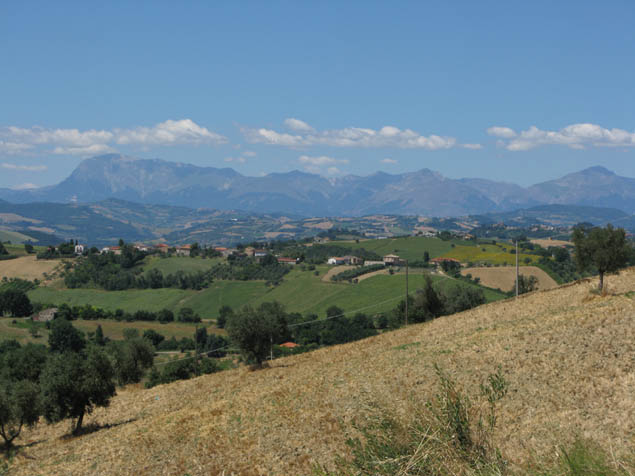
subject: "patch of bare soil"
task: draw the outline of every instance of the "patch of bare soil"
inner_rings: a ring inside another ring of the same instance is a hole
[[[478,277],[482,285],[495,289],[498,288],[504,291],[510,291],[514,287],[516,278],[516,271],[515,267],[505,266],[507,267],[477,267],[465,268],[461,270],[461,275],[471,274],[473,278]],[[538,290],[551,289],[557,287],[557,283],[546,272],[539,268],[534,266],[522,266],[519,271],[521,275],[530,276],[535,276],[538,280]]]

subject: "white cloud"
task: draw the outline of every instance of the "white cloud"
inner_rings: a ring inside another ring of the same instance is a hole
[[[247,159],[243,157],[228,157],[224,159],[225,162],[229,162],[246,163],[247,161]]]
[[[631,132],[621,129],[607,129],[595,124],[584,123],[570,125],[557,131],[541,130],[534,126],[513,136],[506,142],[501,143],[509,151],[524,151],[546,145],[563,145],[573,149],[583,149],[587,147],[635,147],[635,132]]]
[[[242,155],[249,157],[255,157],[257,155],[256,152],[247,150],[245,151],[244,151]]]
[[[254,129],[244,128],[242,131],[249,142],[290,147],[319,146],[376,148],[383,147],[410,148],[420,148],[432,150],[452,148],[457,145],[457,140],[452,137],[442,137],[437,135],[423,136],[412,130],[408,129],[402,130],[392,126],[385,126],[378,130],[364,128],[350,127],[342,129],[326,130],[322,131],[293,129],[299,134],[283,133],[263,128]]]
[[[338,164],[346,164],[350,161],[346,159],[338,159],[326,156],[319,156],[315,157],[303,155],[298,158],[298,162],[302,164],[305,171],[315,174],[330,176],[340,175],[341,171],[335,166]]]
[[[52,153],[56,155],[67,155],[88,156],[102,154],[116,151],[113,148],[105,144],[93,144],[88,146],[82,147],[64,147],[58,146],[53,149]]]
[[[507,139],[515,137],[516,133],[512,128],[498,126],[494,126],[487,129],[487,133],[492,136],[503,138],[507,138]]]
[[[39,172],[47,170],[47,166],[43,165],[35,165],[31,166],[27,165],[19,165],[7,163],[1,163],[0,167],[11,170],[24,171]]]
[[[150,127],[140,127],[128,129],[97,130],[93,129],[82,131],[78,129],[50,129],[37,126],[26,128],[11,126],[0,129],[0,153],[13,154],[20,154],[38,148],[39,152],[61,155],[78,155],[83,156],[115,151],[114,145],[164,146],[179,145],[220,144],[228,142],[225,137],[197,124],[190,119],[168,120]],[[52,146],[51,150],[46,146]]]
[[[388,164],[394,164],[398,163],[398,161],[394,159],[389,158],[385,158],[381,160],[381,163]]]
[[[30,190],[34,189],[39,188],[39,186],[32,183],[25,183],[17,185],[10,187],[14,190]]]
[[[325,156],[312,157],[305,155],[301,155],[298,160],[304,164],[309,164],[317,166],[332,165],[339,163],[348,163],[348,160],[344,159],[336,159],[331,157]]]
[[[461,144],[460,147],[471,150],[479,150],[483,148],[484,147],[480,144],[476,143],[467,143],[465,144]]]
[[[21,143],[12,142],[8,142],[0,140],[0,154],[4,154],[13,155],[22,153],[34,147],[33,145]]]
[[[310,132],[314,131],[314,128],[305,122],[301,120],[294,118],[287,118],[284,122],[285,126],[290,129],[299,132]]]
[[[189,119],[177,120],[179,121],[169,120],[158,124],[150,128],[146,127],[138,127],[134,129],[115,129],[117,144],[171,145],[182,144],[200,144],[204,143],[215,144],[220,144],[228,142],[225,137],[210,131],[206,128],[199,125]]]

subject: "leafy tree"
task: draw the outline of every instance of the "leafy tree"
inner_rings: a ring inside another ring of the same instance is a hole
[[[535,291],[538,287],[538,279],[534,276],[531,275],[527,276],[520,274],[518,281],[518,293],[523,294]],[[514,289],[515,291],[516,282],[514,282]]]
[[[575,246],[575,254],[576,262],[580,271],[587,270],[592,267],[596,268],[599,274],[599,290],[603,289],[605,273],[615,272],[627,264],[629,257],[629,248],[626,239],[624,228],[614,228],[609,224],[604,228],[596,227],[590,228],[584,225],[579,225],[575,227],[572,235],[572,240]]]
[[[227,324],[227,331],[231,339],[240,349],[243,356],[248,363],[255,363],[261,367],[269,352],[273,343],[278,341],[281,332],[287,331],[282,326],[282,321],[278,317],[273,309],[263,309],[261,304],[260,309],[255,309],[250,306],[246,306],[236,313],[232,319]]]
[[[8,252],[2,243],[1,241],[0,244],[0,255],[6,255],[10,254]]]
[[[473,308],[485,303],[486,299],[482,289],[471,287],[473,286],[457,285],[453,286],[449,286],[440,293],[443,304],[443,314],[452,314]]]
[[[52,352],[57,352],[61,353],[70,352],[80,352],[86,345],[84,334],[73,326],[68,320],[61,318],[57,318],[52,321],[50,328],[50,332],[48,340],[49,346]]]
[[[153,366],[154,358],[154,350],[150,342],[146,339],[137,337],[118,342],[114,341],[109,344],[108,351],[113,360],[114,377],[119,385],[124,385],[139,382],[143,376],[146,370]]]
[[[178,317],[178,321],[183,322],[192,322],[197,323],[202,321],[199,315],[194,313],[192,309],[188,307],[184,307],[179,310]]]
[[[25,292],[21,290],[13,288],[8,289],[0,294],[0,315],[6,312],[15,317],[25,317],[30,315],[33,310],[31,303]]]
[[[143,338],[151,342],[152,345],[156,348],[161,342],[165,340],[165,336],[152,329],[146,329],[143,334]]]
[[[425,263],[429,263],[430,257],[429,252],[427,251],[425,251],[423,257],[423,259]]]
[[[223,305],[219,310],[219,316],[217,319],[217,328],[224,328],[229,319],[233,318],[234,312],[231,307],[227,305]]]
[[[13,440],[19,436],[24,425],[31,427],[37,423],[40,415],[40,397],[39,388],[37,384],[28,380],[22,380],[17,382],[3,381],[0,380],[0,434],[4,440],[7,452],[10,450]]]
[[[68,418],[76,419],[76,424],[72,434],[78,434],[81,429],[84,416],[98,406],[105,407],[109,405],[111,397],[115,395],[114,370],[106,354],[96,347],[91,347],[85,355],[74,352],[57,353],[50,356],[42,373],[41,381],[43,408],[43,414],[48,422],[53,423]]]
[[[27,254],[31,254],[34,253],[34,249],[32,244],[26,243],[24,245],[25,251]]]
[[[98,325],[95,332],[94,341],[96,345],[101,346],[105,346],[106,342],[101,325]]]
[[[12,344],[6,346],[6,351],[0,353],[0,379],[15,382],[22,380],[26,380],[37,383],[48,356],[48,352],[46,346],[39,344],[35,344],[29,343],[21,347],[16,341],[17,347]]]
[[[173,322],[174,320],[174,315],[172,311],[168,309],[164,309],[160,311],[159,312],[157,316],[157,320],[162,323]]]

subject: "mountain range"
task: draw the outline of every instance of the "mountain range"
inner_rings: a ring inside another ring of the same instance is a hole
[[[429,169],[395,175],[380,172],[367,176],[348,175],[334,179],[303,172],[272,173],[261,177],[244,176],[230,168],[201,167],[157,159],[141,159],[115,154],[109,154],[83,160],[69,177],[56,185],[29,190],[0,189],[0,198],[15,203],[44,202],[71,203],[90,203],[112,198],[140,203],[226,210],[241,210],[257,213],[279,213],[303,216],[360,216],[374,214],[391,214],[437,216],[458,216],[507,211],[547,204],[559,204],[615,208],[630,214],[635,213],[635,178],[622,177],[603,167],[593,167],[529,187],[477,178],[451,179]]]

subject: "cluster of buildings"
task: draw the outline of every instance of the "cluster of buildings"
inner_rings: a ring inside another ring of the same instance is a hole
[[[397,266],[405,265],[405,261],[401,259],[398,255],[390,254],[383,257],[382,261],[377,261],[365,260],[356,256],[352,256],[332,257],[327,260],[327,264],[334,265],[360,265],[369,266],[374,265]]]

